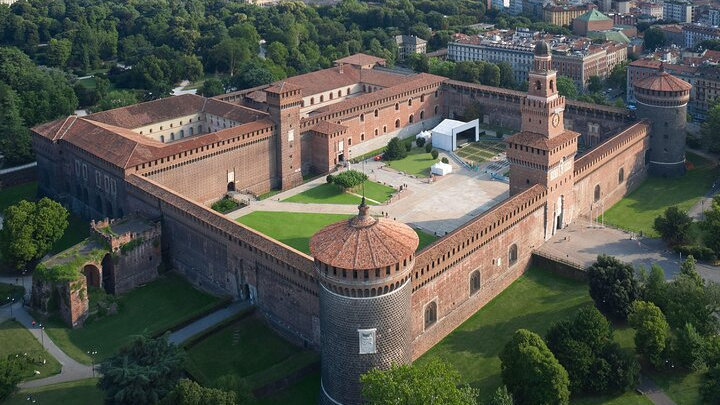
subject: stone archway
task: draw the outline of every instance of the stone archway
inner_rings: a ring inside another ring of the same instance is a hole
[[[90,263],[84,266],[82,271],[86,278],[87,283],[88,287],[92,287],[99,288],[101,287],[101,281],[102,273],[100,268],[96,264]]]
[[[115,294],[115,271],[114,264],[112,259],[112,255],[108,252],[103,258],[101,262],[102,268],[102,285],[107,294]]]

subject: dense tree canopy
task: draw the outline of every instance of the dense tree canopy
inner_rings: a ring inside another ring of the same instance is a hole
[[[374,369],[361,376],[362,388],[362,395],[367,400],[369,405],[404,405],[427,404],[460,405],[477,405],[477,391],[467,386],[459,387],[460,381],[460,374],[450,366],[437,360],[433,360],[428,363],[411,365],[393,365],[387,370]]]
[[[669,326],[661,310],[657,306],[652,303],[643,301],[635,301],[632,306],[632,310],[628,318],[629,323],[636,331],[634,339],[638,353],[642,355],[647,359],[649,363],[656,367],[663,367],[669,356],[666,351],[667,342],[669,334]]]
[[[665,46],[666,39],[663,31],[659,27],[655,26],[648,29],[644,32],[644,48],[647,50],[652,51],[659,47]]]
[[[595,263],[588,269],[589,289],[590,295],[598,309],[607,315],[620,320],[626,319],[630,311],[632,303],[639,298],[641,292],[632,265],[626,264],[611,256],[600,255]]]
[[[9,397],[13,392],[17,390],[17,385],[21,380],[27,364],[23,360],[10,356],[7,358],[0,358],[0,401],[3,401]]]
[[[692,220],[685,211],[681,211],[677,206],[671,206],[666,209],[663,215],[656,217],[653,227],[661,236],[663,240],[671,244],[677,244],[685,242],[688,238]]]
[[[231,391],[225,391],[215,388],[206,388],[195,382],[188,379],[181,379],[170,393],[166,396],[162,402],[163,405],[204,405],[208,404],[219,405],[238,405],[237,396],[235,392]]]
[[[557,85],[558,93],[563,96],[570,99],[576,99],[578,96],[578,90],[576,85],[574,81],[568,77],[562,76],[557,76]]]

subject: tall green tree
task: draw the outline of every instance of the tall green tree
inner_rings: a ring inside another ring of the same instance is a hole
[[[105,403],[109,405],[137,405],[156,404],[172,391],[183,374],[183,367],[185,360],[184,352],[174,344],[169,343],[166,336],[154,339],[142,336],[136,336],[129,345],[121,348],[119,352],[101,363],[99,370],[102,376],[98,382],[98,387],[105,393]]]
[[[557,76],[557,89],[559,94],[569,99],[576,99],[578,96],[578,92],[577,87],[574,81],[568,77],[562,76]]]
[[[138,103],[137,97],[133,91],[125,90],[113,90],[108,92],[105,96],[100,99],[96,106],[92,108],[93,113],[122,107]]]
[[[403,143],[399,138],[393,137],[389,142],[387,146],[384,150],[383,159],[388,161],[404,159],[407,155],[407,152]]]
[[[707,352],[705,340],[690,323],[686,323],[683,327],[676,332],[676,339],[674,340],[673,357],[679,365],[691,370],[698,371],[704,370],[706,366],[705,360]]]
[[[374,369],[361,376],[362,394],[369,405],[405,405],[428,404],[459,405],[476,405],[478,392],[474,389],[467,386],[459,387],[460,381],[460,374],[450,366],[438,360],[433,360],[428,363],[417,365],[393,365],[387,370]]]
[[[595,263],[588,268],[589,292],[598,309],[605,314],[619,320],[627,319],[632,303],[639,298],[641,292],[638,281],[635,276],[632,265],[624,263],[612,256],[600,255]]]
[[[57,39],[53,38],[48,43],[46,53],[47,65],[53,67],[65,67],[70,57],[72,49],[72,42],[66,39]]]
[[[708,111],[707,117],[702,127],[703,140],[711,152],[720,152],[720,102],[715,102]]]
[[[658,27],[652,27],[644,32],[644,48],[648,51],[653,51],[658,48],[664,46],[666,43],[666,39],[663,31]]]
[[[22,269],[30,262],[39,259],[49,252],[52,246],[63,234],[68,224],[68,211],[60,204],[46,197],[35,203],[24,200],[7,208],[4,212],[3,227],[0,231],[0,250],[5,261],[16,269]]]
[[[589,80],[588,89],[589,92],[594,93],[598,92],[603,89],[602,88],[602,81],[600,77],[595,75],[591,76],[590,76]]]
[[[671,244],[677,244],[685,242],[688,238],[692,220],[685,211],[681,211],[677,206],[671,206],[666,209],[663,215],[659,216],[655,219],[653,227],[661,236],[663,240]]]
[[[24,125],[20,112],[20,100],[16,92],[7,85],[0,83],[0,152],[2,155],[2,162],[7,166],[13,166],[25,163],[32,160],[33,154],[31,147],[31,139],[29,131]]]
[[[225,93],[225,89],[221,80],[216,78],[207,78],[203,83],[203,84],[198,91],[199,94],[206,97],[211,97]]]
[[[564,405],[568,404],[570,395],[568,374],[539,336],[533,332],[523,329],[518,329],[500,354],[502,379],[515,400],[519,405],[540,405],[547,404]]]
[[[665,317],[660,309],[652,303],[641,301],[635,301],[632,306],[632,310],[628,318],[629,323],[636,331],[634,339],[638,353],[644,356],[650,364],[657,368],[663,367],[668,359],[666,348],[670,329]]]
[[[23,373],[25,372],[26,364],[24,361],[13,356],[10,356],[6,358],[0,358],[0,401],[3,401],[8,398],[11,394],[17,390],[17,386],[22,380]]]
[[[162,401],[162,405],[204,405],[208,404],[219,405],[239,405],[235,392],[229,391],[225,391],[215,388],[206,388],[195,382],[188,379],[180,379],[175,387]]]
[[[503,385],[497,389],[490,399],[490,400],[486,401],[483,405],[514,405],[515,401],[505,385]]]

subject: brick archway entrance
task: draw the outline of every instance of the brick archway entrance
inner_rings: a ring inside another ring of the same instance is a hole
[[[88,264],[83,267],[83,273],[86,277],[87,285],[90,287],[100,288],[101,284],[101,271],[99,267],[93,264]]]

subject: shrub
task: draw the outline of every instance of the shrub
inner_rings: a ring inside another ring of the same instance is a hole
[[[425,151],[428,153],[430,153],[432,149],[432,144],[433,143],[429,142],[425,144]]]
[[[337,174],[334,178],[333,183],[344,189],[349,189],[357,186],[361,184],[368,179],[367,175],[358,171],[354,170],[348,170]]]
[[[588,269],[589,293],[596,306],[601,312],[619,320],[625,320],[630,312],[632,303],[641,297],[639,284],[634,274],[634,268],[630,265],[622,262],[612,256],[600,255],[595,263]]]
[[[410,152],[412,148],[412,144],[410,143],[405,143],[405,150],[408,152]]]
[[[674,250],[679,253],[686,257],[691,255],[699,260],[706,261],[714,261],[717,257],[712,249],[703,246],[695,245],[679,245],[674,247]]]
[[[239,206],[239,203],[232,199],[228,198],[223,199],[218,201],[211,205],[212,209],[218,212],[222,213],[226,213],[231,211],[235,209]]]
[[[504,135],[504,132],[501,130],[499,128],[496,132],[496,136],[498,139],[502,139]]]
[[[432,149],[432,151],[430,152],[433,159],[437,159],[439,155],[439,153],[436,149]]]
[[[403,145],[402,146],[402,141],[398,138],[392,138],[388,144],[384,152],[383,158],[389,161],[402,159],[407,156],[407,151]]]
[[[449,162],[448,158],[446,157],[444,157],[441,159],[442,163],[448,164]]]
[[[661,236],[664,241],[673,244],[677,244],[685,242],[688,238],[689,231],[692,220],[685,211],[681,211],[676,205],[665,209],[664,215],[658,216],[655,220],[653,227]]]
[[[422,147],[424,146],[426,142],[426,138],[422,137],[416,139],[416,144],[418,147]]]
[[[334,179],[334,176],[332,174],[328,174],[326,177],[326,182],[330,184],[333,183]]]

